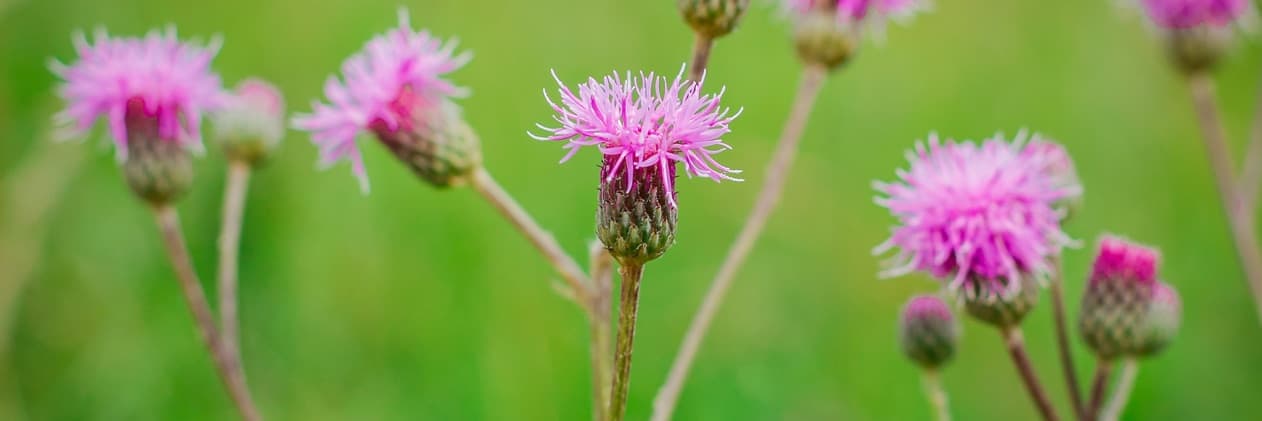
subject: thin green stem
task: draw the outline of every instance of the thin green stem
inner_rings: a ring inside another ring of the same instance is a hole
[[[1111,373],[1112,361],[1101,359],[1097,361],[1096,370],[1090,395],[1090,400],[1087,406],[1088,421],[1094,421],[1098,420],[1105,391]]]
[[[262,419],[251,397],[240,361],[225,345],[217,328],[201,284],[197,276],[187,249],[176,210],[168,205],[161,205],[153,208],[164,245],[171,262],[185,299],[206,347],[211,355],[213,363],[243,420],[250,421],[257,421]]]
[[[1058,255],[1052,263],[1054,272],[1050,285],[1052,299],[1054,320],[1060,360],[1069,395],[1075,415],[1078,420],[1085,420],[1086,416],[1071,350],[1068,334],[1063,296],[1063,269]]]
[[[615,350],[614,371],[611,392],[610,405],[607,417],[608,421],[621,421],[625,415],[630,379],[634,338],[638,310],[640,281],[642,276],[643,265],[638,263],[622,263],[620,269],[622,278],[620,307],[618,323],[618,332]]]
[[[689,80],[696,82],[701,80],[706,71],[711,50],[715,41],[711,36],[704,35],[699,32],[695,34],[695,39],[692,62],[689,71]]]
[[[925,369],[923,372],[923,385],[927,397],[935,411],[935,419],[938,421],[950,421],[951,419],[948,400],[948,396],[942,384],[938,370],[934,369]]]
[[[1041,415],[1045,421],[1055,421],[1059,419],[1038,378],[1026,353],[1023,336],[1019,327],[1014,326],[999,329],[1005,341],[1006,346],[1025,386]]]
[[[610,296],[612,285],[612,258],[600,243],[596,242],[591,246],[590,275],[592,282],[592,293],[587,304],[587,308],[591,342],[590,346],[593,386],[593,420],[604,421],[609,404],[613,365],[612,336],[610,319],[611,307]]]
[[[816,66],[809,66],[804,69],[794,103],[784,127],[753,208],[728,252],[690,324],[665,382],[659,391],[654,401],[653,421],[666,421],[671,418],[686,378],[702,341],[725,295],[781,198],[798,146],[817,96],[827,73],[826,69]]]
[[[1127,404],[1137,376],[1139,368],[1138,362],[1134,357],[1124,359],[1118,384],[1114,388],[1112,396],[1105,407],[1101,412],[1100,421],[1117,421],[1117,420]]]
[[[238,301],[238,263],[240,239],[243,215],[251,172],[250,164],[237,160],[229,161],[227,173],[219,241],[218,294],[221,336],[225,348],[235,355],[237,359],[241,358],[239,334]]]

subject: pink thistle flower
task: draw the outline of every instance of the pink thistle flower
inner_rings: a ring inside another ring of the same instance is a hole
[[[69,65],[53,60],[49,66],[64,82],[57,91],[68,104],[56,117],[60,124],[67,126],[65,136],[82,136],[101,116],[107,120],[109,132],[114,141],[119,162],[127,159],[129,142],[134,141],[140,136],[154,136],[163,141],[173,142],[197,150],[201,149],[200,125],[203,113],[218,108],[225,100],[219,76],[210,70],[210,63],[222,44],[217,37],[205,46],[179,41],[173,26],[163,31],[152,31],[142,38],[122,37],[111,38],[103,28],[94,33],[95,43],[90,43],[82,33],[75,34],[74,42],[79,61]]]
[[[577,94],[564,84],[553,71],[553,76],[559,86],[560,104],[554,102],[545,89],[544,96],[557,114],[553,117],[560,126],[553,128],[538,124],[539,129],[549,132],[548,136],[529,135],[536,139],[548,141],[565,141],[568,152],[560,161],[569,161],[583,146],[597,146],[605,157],[602,183],[610,183],[622,170],[628,178],[627,192],[634,186],[633,171],[654,166],[660,167],[660,174],[673,174],[675,162],[683,162],[687,174],[718,180],[742,181],[732,176],[740,172],[718,163],[712,156],[730,148],[721,138],[730,131],[729,123],[741,114],[719,106],[724,90],[716,94],[702,95],[701,88],[705,78],[695,83],[682,79],[683,67],[672,83],[668,78],[651,73],[633,77],[629,72],[622,78],[616,72],[599,81],[594,78],[579,86]],[[673,177],[661,177],[662,186],[672,206],[676,206]]]
[[[944,144],[932,133],[927,144],[918,143],[914,151],[908,153],[909,170],[898,170],[899,181],[874,183],[875,188],[886,196],[875,199],[878,205],[888,208],[899,221],[890,238],[876,248],[873,253],[882,254],[896,247],[900,250],[882,276],[893,277],[920,270],[940,278],[950,278],[948,288],[956,290],[968,284],[981,290],[1009,294],[1020,290],[1020,276],[1044,275],[1048,269],[1047,260],[1072,242],[1060,228],[1061,213],[1053,206],[1054,202],[1080,191],[1077,185],[1061,186],[1043,170],[1048,164],[1041,154],[1026,153],[1021,137],[1010,143],[997,136],[979,144],[949,140]]]
[[[1140,0],[1140,4],[1152,21],[1160,27],[1172,29],[1185,29],[1204,25],[1219,27],[1224,27],[1232,24],[1252,13],[1252,4],[1246,0]]]
[[[362,188],[366,193],[369,187],[361,153],[355,143],[356,135],[363,131],[371,131],[379,137],[388,137],[397,132],[413,130],[418,116],[439,112],[442,104],[451,98],[464,96],[468,92],[446,80],[443,76],[465,65],[472,56],[468,53],[455,54],[456,41],[445,42],[424,30],[416,31],[411,28],[407,9],[400,9],[398,27],[370,40],[361,51],[348,58],[342,65],[342,82],[335,76],[330,76],[323,87],[329,103],[313,102],[313,113],[295,116],[292,123],[296,128],[311,132],[313,142],[319,147],[322,165],[329,166],[343,159],[351,160],[353,174],[359,179]]]
[[[785,0],[785,4],[788,10],[795,15],[800,16],[805,15],[816,9],[829,9],[834,10],[839,20],[849,22],[860,22],[873,15],[886,19],[900,19],[905,18],[925,8],[927,2],[923,0]]]
[[[1111,282],[1118,282],[1151,286],[1157,283],[1156,275],[1159,258],[1158,252],[1154,249],[1137,244],[1115,236],[1107,235],[1101,238],[1099,248],[1094,262],[1091,276],[1089,281],[1091,286]]]

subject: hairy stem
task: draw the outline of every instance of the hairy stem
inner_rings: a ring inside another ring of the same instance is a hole
[[[715,40],[711,37],[700,33],[696,33],[692,61],[689,71],[689,80],[696,82],[701,80],[706,71],[711,50]]]
[[[497,210],[517,228],[535,247],[541,251],[575,293],[580,300],[586,300],[590,294],[587,277],[574,259],[565,252],[550,233],[543,229],[494,179],[484,168],[479,168],[472,173],[471,182],[474,189],[478,192]]]
[[[219,241],[218,294],[221,337],[225,348],[234,354],[239,361],[241,358],[237,297],[238,293],[238,257],[243,214],[251,171],[249,164],[238,160],[230,160],[227,171]]]
[[[1226,141],[1226,135],[1219,117],[1215,97],[1213,82],[1207,74],[1202,72],[1190,75],[1188,81],[1192,92],[1193,101],[1210,165],[1243,271],[1254,298],[1260,323],[1262,320],[1262,251],[1259,247],[1254,232],[1255,227],[1252,215],[1246,214],[1240,204],[1237,185],[1233,176],[1232,161]]]
[[[1056,335],[1061,366],[1075,415],[1078,420],[1085,420],[1086,415],[1082,401],[1081,392],[1072,356],[1068,334],[1063,296],[1063,269],[1058,255],[1052,263],[1054,272],[1050,287],[1051,291]]]
[[[618,331],[615,351],[614,368],[611,392],[610,404],[607,417],[608,421],[621,421],[625,414],[628,393],[630,382],[630,373],[632,361],[633,346],[639,301],[639,291],[643,268],[643,264],[629,264],[623,263],[620,268],[622,278],[620,307],[618,323]]]
[[[683,385],[701,343],[719,307],[737,272],[747,257],[780,199],[798,148],[799,142],[818,93],[827,73],[826,69],[816,66],[809,66],[804,69],[795,99],[753,208],[736,239],[730,248],[685,335],[666,381],[657,394],[654,403],[653,421],[665,421],[671,418]]]
[[[1012,358],[1027,390],[1034,402],[1042,417],[1046,421],[1054,421],[1059,419],[1036,374],[1025,351],[1023,336],[1019,327],[1014,326],[1000,329],[1008,351]]]
[[[176,210],[170,206],[162,205],[154,208],[155,218],[161,232],[161,237],[188,306],[221,379],[244,421],[254,421],[262,419],[250,395],[240,361],[225,345],[218,330],[200,282],[194,270],[192,262],[187,250]]]
[[[1124,359],[1122,366],[1122,370],[1120,374],[1119,383],[1115,386],[1112,396],[1100,414],[1100,421],[1117,421],[1120,415],[1127,404],[1131,392],[1138,373],[1138,362],[1134,357]]]
[[[1088,421],[1095,421],[1099,419],[1100,410],[1111,371],[1112,365],[1111,361],[1101,359],[1098,360],[1090,394],[1090,400],[1087,407]]]
[[[950,421],[951,419],[947,393],[942,385],[939,373],[936,369],[925,369],[923,373],[923,382],[925,393],[929,400],[935,411],[935,419],[938,421]]]

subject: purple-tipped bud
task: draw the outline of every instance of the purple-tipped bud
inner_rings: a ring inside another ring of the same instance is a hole
[[[1234,26],[1241,22],[1254,19],[1255,12],[1250,1],[1246,0],[1140,0],[1140,4],[1153,25],[1157,27],[1166,37],[1167,47],[1174,62],[1183,71],[1189,73],[1210,70],[1229,49],[1234,40]]]
[[[642,264],[659,257],[674,244],[678,212],[667,190],[661,186],[675,183],[675,165],[667,166],[664,172],[660,166],[637,168],[630,172],[617,170],[617,159],[606,155],[602,169],[602,182],[599,188],[599,205],[597,211],[597,236],[613,256],[624,264]]]
[[[1005,328],[1019,325],[1024,318],[1036,306],[1039,296],[1040,285],[1031,274],[1020,274],[1017,280],[1002,281],[1006,284],[1013,286],[1002,289],[989,289],[982,286],[987,283],[982,281],[972,282],[959,292],[963,299],[967,313],[979,320],[997,327]]]
[[[1099,249],[1082,303],[1079,326],[1085,342],[1102,359],[1111,359],[1121,355],[1136,355],[1145,343],[1145,325],[1157,285],[1156,276],[1158,254],[1155,250],[1112,236],[1105,236],[1101,240]]]
[[[736,26],[750,4],[750,0],[678,0],[677,5],[685,21],[699,34],[712,38],[716,38],[730,33]]]
[[[247,79],[239,84],[223,108],[211,116],[215,129],[215,138],[222,146],[229,159],[241,161],[255,166],[265,160],[278,145],[283,135],[284,100],[279,91],[272,85],[260,79]]]
[[[187,148],[179,143],[165,140],[159,135],[159,121],[145,114],[143,102],[139,98],[128,102],[125,120],[127,129],[128,157],[122,164],[124,175],[130,189],[138,196],[144,200],[155,205],[164,205],[173,202],[183,196],[191,186],[193,179],[193,168],[191,156]]]
[[[1177,291],[1166,283],[1158,282],[1155,287],[1148,313],[1144,323],[1143,338],[1137,354],[1141,356],[1152,356],[1165,349],[1178,333],[1181,322],[1182,311],[1181,304]]]
[[[369,127],[390,151],[419,177],[440,188],[459,186],[465,183],[466,179],[481,163],[480,143],[475,133],[462,117],[459,108],[453,103],[447,102],[427,113],[413,115],[413,120],[392,130],[382,124],[374,124]]]
[[[826,10],[813,10],[801,16],[796,24],[794,39],[796,50],[800,60],[809,65],[816,65],[832,70],[837,69],[849,61],[858,48],[860,40],[859,28],[851,21],[837,19],[834,13]]]
[[[925,368],[930,369],[940,367],[951,359],[954,353],[959,332],[959,326],[946,303],[938,297],[929,295],[915,296],[905,304],[899,323],[899,338],[902,350],[910,359]]]

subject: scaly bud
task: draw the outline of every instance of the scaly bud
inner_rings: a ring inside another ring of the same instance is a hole
[[[902,350],[910,359],[925,368],[930,369],[940,367],[952,358],[959,333],[959,326],[946,303],[938,297],[929,295],[915,296],[905,304],[899,324],[899,339]]]
[[[1022,274],[1015,280],[1009,280],[1002,283],[1019,282],[1011,287],[1000,288],[986,288],[987,282],[978,281],[965,284],[961,294],[964,300],[965,308],[968,313],[979,320],[1001,328],[1016,326],[1020,324],[1023,319],[1037,304],[1040,286],[1031,274]]]
[[[1150,306],[1142,328],[1142,341],[1137,354],[1145,357],[1154,355],[1164,350],[1177,334],[1181,323],[1181,303],[1177,291],[1166,283],[1158,282],[1155,287]]]
[[[440,188],[463,185],[466,178],[481,162],[480,142],[473,131],[461,116],[459,108],[454,103],[444,102],[442,106],[430,113],[413,115],[414,120],[392,130],[379,123],[370,126],[384,145],[419,177]]]
[[[1167,35],[1167,47],[1172,60],[1184,72],[1190,74],[1211,70],[1220,60],[1231,47],[1233,39],[1232,28],[1206,25],[1186,28],[1172,29]]]
[[[639,168],[619,167],[617,156],[606,155],[602,166],[597,215],[597,236],[614,257],[623,264],[642,264],[659,257],[674,243],[677,218],[677,210],[666,186],[675,183],[675,164],[668,165],[665,175],[658,165]]]
[[[1145,342],[1145,327],[1156,286],[1156,272],[1158,257],[1155,250],[1113,236],[1105,236],[1102,240],[1084,296],[1081,308],[1079,327],[1086,343],[1100,358],[1108,360],[1123,355],[1137,354]]]
[[[161,138],[159,128],[159,120],[146,114],[142,100],[135,99],[128,102],[125,119],[127,130],[127,158],[122,164],[126,181],[133,192],[142,199],[154,205],[167,205],[184,195],[192,184],[193,172],[191,156],[186,146],[172,140]]]
[[[677,4],[684,19],[697,33],[712,38],[716,38],[730,33],[737,25],[749,5],[750,0],[678,0]]]
[[[808,65],[818,65],[831,70],[837,69],[848,61],[857,50],[859,42],[859,30],[851,20],[838,20],[834,13],[824,10],[813,10],[800,18],[795,30],[795,44],[799,58]]]
[[[215,138],[222,146],[229,159],[241,161],[251,165],[257,165],[266,159],[278,145],[283,135],[284,101],[278,90],[270,84],[260,79],[247,79],[239,84],[224,107],[212,115],[215,131]]]

